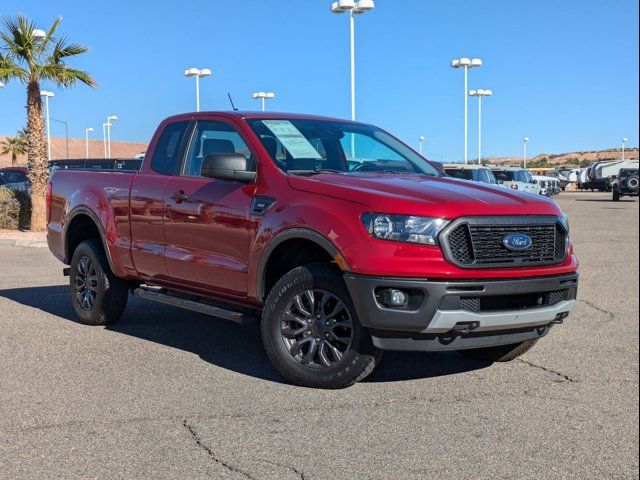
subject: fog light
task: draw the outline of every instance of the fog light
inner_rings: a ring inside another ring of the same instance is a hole
[[[382,302],[385,306],[392,307],[403,307],[407,305],[409,300],[409,295],[405,292],[400,290],[394,289],[385,289],[382,293]]]

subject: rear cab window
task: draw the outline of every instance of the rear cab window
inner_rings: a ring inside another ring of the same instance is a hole
[[[165,175],[177,175],[181,166],[186,134],[189,128],[190,121],[180,121],[166,125],[157,142],[153,156],[151,160],[151,169],[157,173]]]

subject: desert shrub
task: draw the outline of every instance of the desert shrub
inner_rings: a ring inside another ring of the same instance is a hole
[[[16,197],[15,193],[7,189],[0,187],[0,228],[9,229],[18,229],[20,226],[20,220],[21,206],[20,201]]]

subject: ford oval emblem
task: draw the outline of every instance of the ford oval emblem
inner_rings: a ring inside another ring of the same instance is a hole
[[[528,235],[520,233],[513,233],[508,235],[503,238],[503,245],[508,249],[514,251],[521,251],[526,250],[531,247],[532,243],[532,239]]]

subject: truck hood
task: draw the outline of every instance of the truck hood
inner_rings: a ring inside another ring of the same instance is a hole
[[[374,212],[431,216],[445,218],[457,218],[462,216],[495,215],[562,215],[562,211],[554,201],[541,196],[517,191],[500,186],[496,186],[445,177],[435,177],[423,175],[384,174],[372,173],[343,174],[323,173],[308,177],[289,176],[288,180],[291,187],[297,190],[328,196],[364,205]]]

